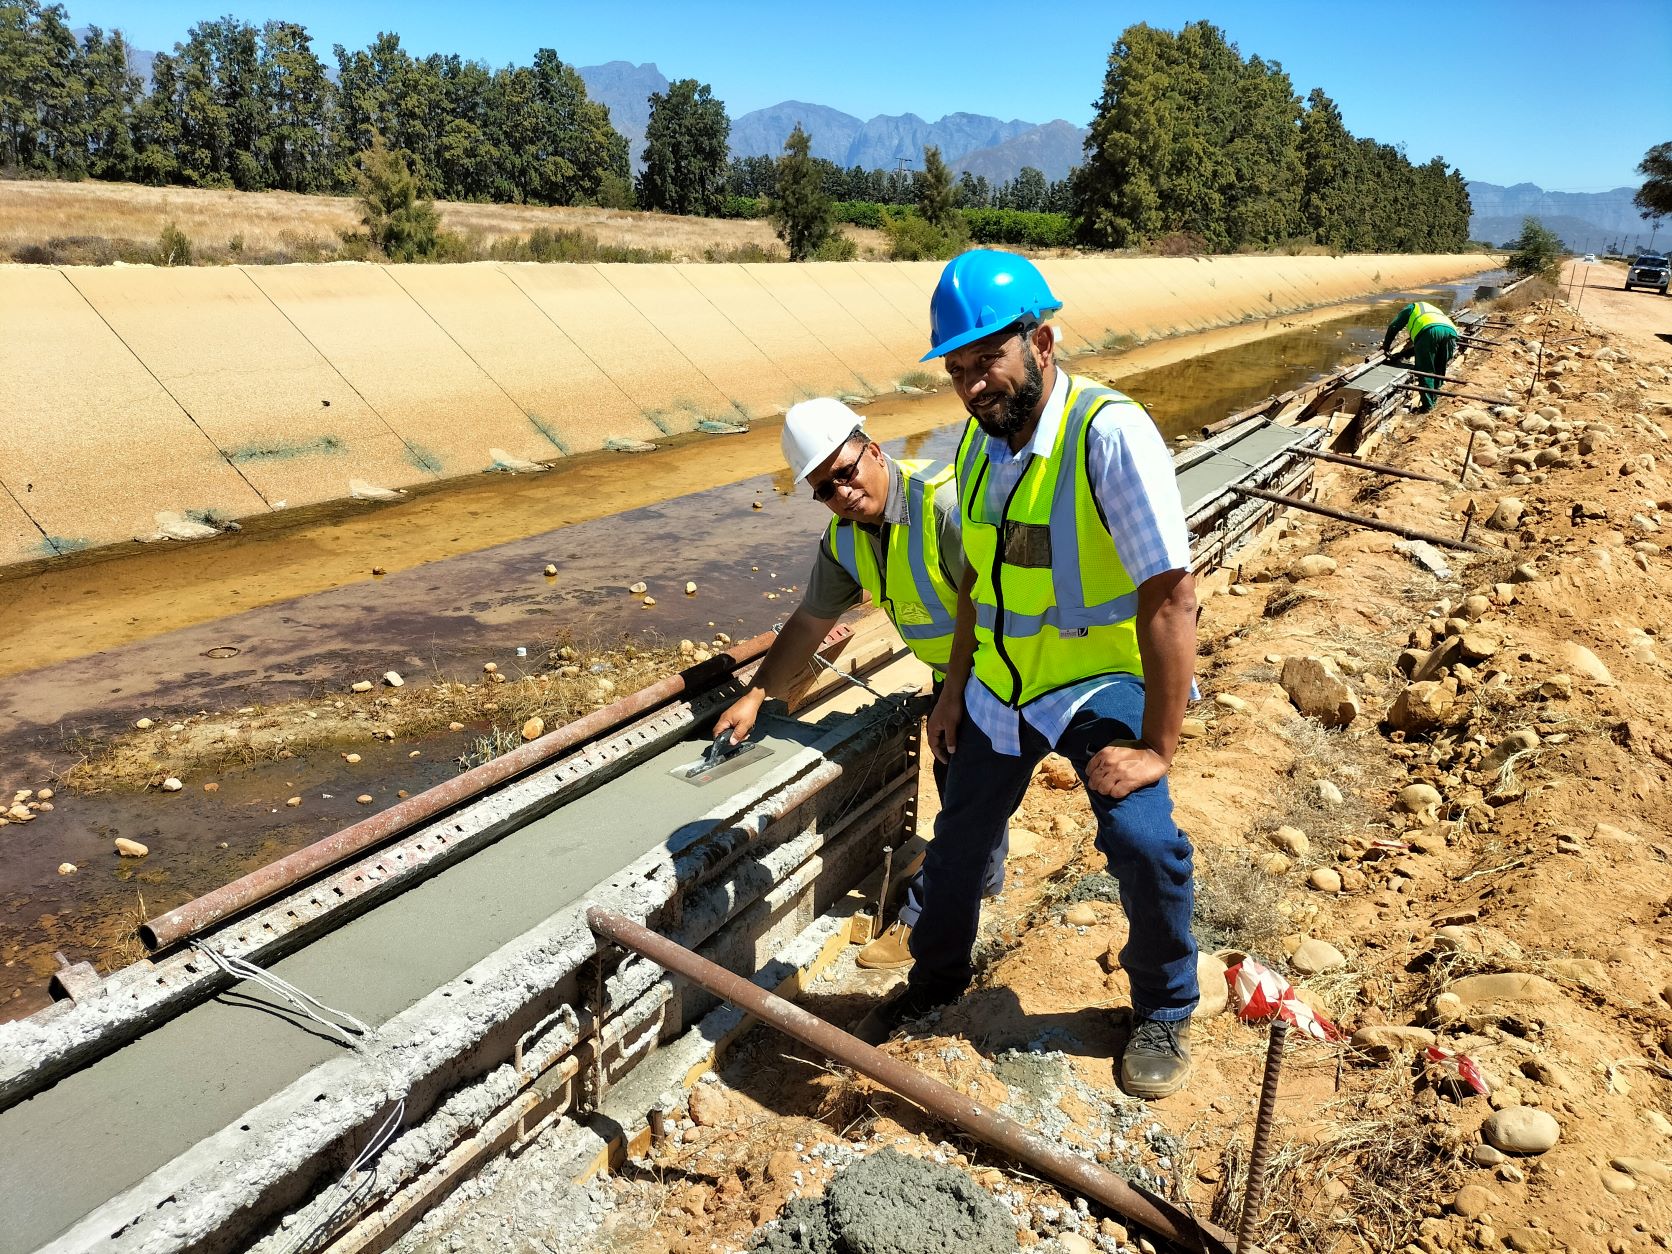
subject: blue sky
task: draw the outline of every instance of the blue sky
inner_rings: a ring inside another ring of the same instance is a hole
[[[1672,139],[1672,8],[1668,0],[1442,0],[1432,3],[1303,0],[1204,4],[1057,1],[1036,5],[971,0],[933,5],[853,0],[831,6],[786,0],[706,3],[638,0],[580,4],[498,0],[416,0],[398,5],[339,0],[64,0],[73,23],[123,28],[138,47],[167,51],[194,21],[229,13],[256,23],[279,17],[304,23],[327,61],[332,43],[363,47],[381,30],[396,30],[412,52],[451,51],[496,65],[527,61],[536,47],[551,46],[571,64],[654,61],[669,78],[694,77],[710,83],[734,116],[790,98],[824,104],[861,117],[912,112],[931,120],[957,110],[1041,122],[1057,117],[1088,122],[1111,44],[1125,26],[1138,20],[1170,29],[1202,17],[1222,27],[1244,52],[1282,62],[1301,94],[1321,86],[1341,107],[1350,130],[1403,146],[1416,162],[1441,154],[1472,178],[1497,183],[1534,182],[1550,190],[1596,191],[1639,182],[1634,168],[1649,146]]]

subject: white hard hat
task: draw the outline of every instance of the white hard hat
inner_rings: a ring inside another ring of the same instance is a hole
[[[819,465],[844,444],[855,430],[863,427],[863,418],[843,403],[833,398],[818,398],[794,404],[787,412],[781,439],[784,461],[796,474],[795,482],[800,483]]]

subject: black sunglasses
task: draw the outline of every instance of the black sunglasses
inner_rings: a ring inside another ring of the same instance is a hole
[[[829,475],[813,487],[812,494],[814,499],[821,503],[826,503],[833,497],[838,488],[849,483],[858,471],[869,442],[861,445],[858,455],[845,466],[832,470]]]

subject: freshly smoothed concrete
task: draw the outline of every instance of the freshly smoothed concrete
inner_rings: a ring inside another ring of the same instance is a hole
[[[157,533],[159,513],[222,522],[349,497],[351,480],[393,490],[491,470],[501,456],[531,463],[699,429],[701,424],[771,417],[804,396],[885,394],[923,367],[928,301],[941,265],[927,262],[704,265],[477,264],[442,266],[312,265],[162,269],[0,266],[0,374],[10,385],[0,420],[0,567]],[[1478,273],[1498,259],[1476,256],[1073,258],[1040,263],[1065,305],[1060,318],[1067,353],[1124,345]]]
[[[706,742],[681,742],[314,942],[268,969],[320,1000],[376,1028],[549,917],[646,852],[714,824],[700,817],[758,782],[829,732],[829,724],[768,716],[756,735],[775,751],[700,787],[672,777],[668,768],[698,759]],[[346,1050],[340,1040],[297,1015],[284,1000],[247,983],[203,1003],[0,1115],[0,1254],[35,1251],[90,1211],[228,1125],[264,1099]],[[858,703],[840,692],[807,715],[823,720]]]

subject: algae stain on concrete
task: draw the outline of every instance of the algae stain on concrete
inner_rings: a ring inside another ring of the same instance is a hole
[[[227,451],[227,459],[235,464],[290,459],[311,456],[333,456],[347,453],[347,443],[335,435],[325,435],[309,441],[280,441],[257,443]]]
[[[409,441],[406,446],[405,461],[426,473],[440,475],[443,471],[443,465],[440,458],[420,445]]]
[[[529,413],[527,417],[532,426],[550,443],[562,454],[566,456],[571,455],[571,448],[545,420],[533,413]]]
[[[885,1148],[836,1174],[820,1199],[798,1198],[791,1202],[777,1221],[763,1229],[751,1249],[777,1254],[794,1251],[830,1254],[1010,1254],[1017,1249],[1015,1220],[1008,1210],[964,1172],[949,1165],[939,1165]]]

